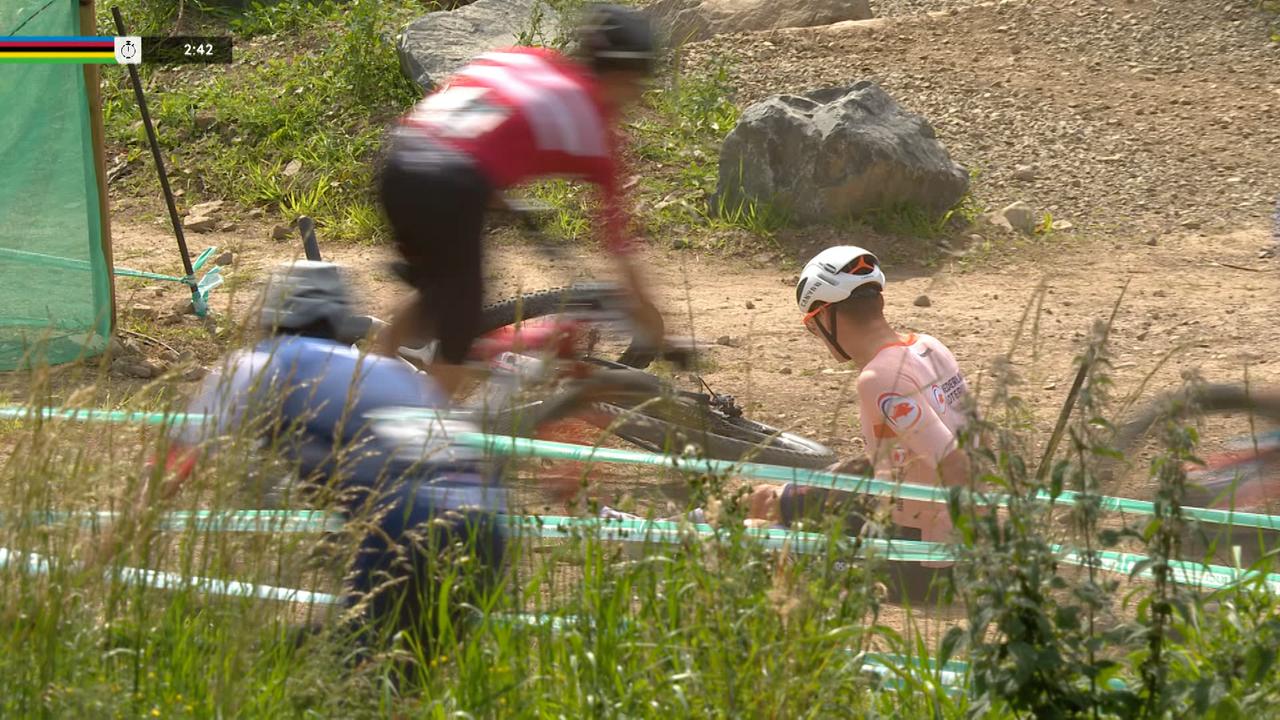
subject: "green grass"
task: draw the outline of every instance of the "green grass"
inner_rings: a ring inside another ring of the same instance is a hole
[[[631,127],[634,154],[643,168],[637,199],[651,227],[657,232],[717,225],[740,227],[767,237],[776,228],[772,222],[757,222],[776,216],[759,207],[722,208],[712,204],[718,178],[719,144],[737,122],[739,110],[734,103],[727,66],[721,65],[700,73],[682,74],[678,57],[671,61],[676,73],[664,79],[645,97],[642,115]]]
[[[348,239],[375,240],[385,234],[373,201],[372,165],[384,125],[408,107],[420,94],[401,74],[392,38],[399,26],[422,8],[413,3],[386,3],[364,0],[346,3],[285,1],[272,4],[254,3],[240,15],[222,8],[208,21],[237,31],[236,64],[232,69],[206,68],[179,70],[144,70],[145,79],[164,88],[150,93],[151,110],[176,185],[199,197],[220,197],[275,210],[291,220],[302,214],[313,215],[331,236]],[[125,74],[107,75],[104,96],[104,116],[110,144],[126,148],[141,161],[145,140]],[[152,190],[149,172],[135,175],[147,179],[142,191]],[[292,162],[296,173],[286,173]]]
[[[377,242],[388,237],[373,191],[373,164],[384,126],[420,96],[416,88],[402,76],[392,39],[406,21],[439,5],[408,0],[335,2],[331,0],[233,3],[207,1],[182,3],[183,27],[236,35],[236,65],[231,68],[142,69],[173,185],[186,191],[185,203],[216,197],[272,210],[290,221],[304,214],[315,218],[328,238]],[[703,244],[722,251],[732,242],[769,243],[790,220],[784,211],[765,202],[747,201],[731,207],[716,197],[720,143],[739,119],[728,67],[722,63],[693,72],[682,72],[678,55],[670,64],[677,72],[660,76],[627,129],[639,183],[630,191],[642,225],[650,234],[682,247]],[[109,145],[139,165],[149,163],[145,138],[124,72],[105,73],[104,110]],[[558,208],[551,232],[564,240],[579,241],[592,234],[591,196],[583,187],[551,182],[537,184],[530,192]],[[909,207],[893,207],[858,219],[885,233],[931,237],[971,209],[968,200],[939,220]],[[180,3],[125,0],[124,15],[141,32],[165,35],[175,22]],[[521,42],[564,48],[572,19],[553,34],[536,12],[520,35]],[[154,197],[159,187],[149,171],[133,171],[130,191]],[[570,19],[581,9],[582,0],[552,0],[545,7]],[[106,26],[107,8],[102,7],[99,24]]]
[[[678,544],[603,542],[587,531],[565,542],[513,537],[513,559],[503,587],[472,602],[461,625],[442,624],[440,647],[429,653],[398,639],[358,658],[341,634],[341,614],[319,608],[132,586],[121,573],[123,567],[155,567],[187,576],[226,578],[337,593],[354,537],[338,533],[325,552],[316,552],[317,538],[301,534],[237,535],[156,529],[160,514],[172,509],[255,507],[247,473],[287,469],[272,450],[257,451],[254,427],[234,428],[180,496],[138,504],[147,460],[167,448],[155,429],[50,423],[1,425],[0,548],[39,553],[49,562],[37,573],[12,560],[0,574],[0,715],[7,717],[423,717],[712,717],[1079,718],[1268,717],[1280,697],[1276,647],[1280,640],[1277,598],[1252,584],[1200,596],[1171,585],[1072,570],[1058,563],[1048,543],[1062,542],[1081,551],[1125,546],[1150,554],[1155,572],[1177,554],[1178,500],[1198,438],[1191,426],[1164,422],[1165,448],[1149,466],[1160,504],[1157,517],[1105,524],[1096,503],[1099,463],[1116,454],[1107,447],[1112,401],[1102,332],[1082,353],[1095,359],[1062,452],[1043,481],[1023,457],[1035,457],[1033,435],[1016,427],[1025,410],[1007,365],[996,368],[980,428],[990,441],[972,458],[982,484],[1013,495],[1008,514],[997,516],[959,499],[951,507],[957,530],[953,593],[961,616],[956,621],[923,618],[924,607],[908,608],[909,628],[887,627],[876,587],[885,569],[831,527],[823,552],[807,555],[766,549],[741,531],[741,495],[725,476],[687,476],[694,503],[719,502],[719,543],[689,538]],[[912,662],[962,660],[971,664],[959,694],[948,694],[931,670],[905,668],[894,691],[862,671],[862,652],[895,651]],[[26,519],[50,511],[107,508],[126,512],[113,529],[121,551],[103,565],[85,565],[107,528],[40,524]],[[1031,499],[1036,491],[1083,493],[1084,499],[1067,516]],[[564,626],[512,624],[513,613],[560,617]],[[291,630],[304,622],[318,627],[299,648]],[[85,406],[113,406],[116,401],[102,393],[78,399]],[[469,571],[461,564],[450,571],[461,582]],[[27,395],[44,398],[48,388],[33,386]],[[158,393],[138,401],[164,405]]]

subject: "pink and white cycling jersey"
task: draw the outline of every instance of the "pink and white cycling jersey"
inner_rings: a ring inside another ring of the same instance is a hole
[[[937,467],[940,461],[957,446],[956,436],[968,419],[968,386],[953,354],[938,339],[922,334],[911,334],[904,340],[884,346],[863,369],[857,381],[863,434],[868,455],[875,467],[877,476],[918,484],[938,484]]]

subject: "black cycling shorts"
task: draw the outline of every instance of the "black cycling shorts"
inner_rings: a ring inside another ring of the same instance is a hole
[[[869,518],[875,513],[877,502],[876,498],[864,494],[809,486],[798,486],[793,483],[787,483],[779,494],[779,510],[783,526],[789,527],[798,522],[809,522],[820,528],[828,515],[842,517],[845,534],[855,536],[860,535]],[[921,540],[921,530],[916,528],[894,526],[889,529],[890,537],[907,540]]]
[[[478,334],[483,301],[482,242],[485,217],[494,189],[470,157],[411,130],[396,127],[388,135],[377,180],[380,199],[391,226],[398,251],[411,267],[411,281],[420,296],[424,320],[439,342],[437,357],[449,363],[458,364],[464,360],[473,341]]]
[[[846,534],[858,535],[874,502],[863,495],[836,490],[814,487],[801,487],[789,482],[779,495],[779,509],[783,525],[790,527],[795,523],[801,521],[811,522],[820,528],[827,515],[833,514],[843,517]]]

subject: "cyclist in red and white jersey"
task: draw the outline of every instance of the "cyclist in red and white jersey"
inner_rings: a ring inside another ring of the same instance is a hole
[[[834,358],[843,362],[851,361],[861,368],[857,383],[861,424],[868,460],[833,468],[843,471],[872,470],[877,477],[919,484],[951,486],[966,484],[969,476],[968,456],[959,441],[970,414],[968,385],[952,352],[938,340],[928,335],[897,332],[884,317],[882,293],[886,279],[876,256],[856,246],[831,247],[814,257],[803,269],[795,292],[806,329],[822,340]],[[854,502],[850,495],[788,485],[778,491],[766,487],[753,495],[754,515],[787,523],[838,502]],[[899,500],[892,511],[895,526],[918,529],[921,540],[944,540],[950,528],[945,504]]]
[[[623,198],[621,161],[616,126],[620,112],[639,98],[655,63],[655,43],[647,18],[637,10],[601,4],[586,13],[575,58],[545,49],[515,48],[483,54],[415,106],[390,133],[378,179],[379,192],[399,250],[411,267],[417,296],[399,311],[379,347],[390,355],[411,336],[429,336],[439,340],[433,378],[451,391],[463,377],[459,367],[478,332],[483,296],[481,240],[486,212],[506,188],[537,179],[558,176],[584,179],[600,188],[598,223],[606,247],[615,256],[633,301],[633,314],[644,341],[658,343],[664,326],[629,255],[629,215]]]

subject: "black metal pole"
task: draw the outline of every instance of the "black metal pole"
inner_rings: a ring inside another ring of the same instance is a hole
[[[181,255],[186,277],[193,277],[194,273],[181,222],[170,186],[165,165],[149,113],[137,66],[130,63],[127,67],[130,76],[146,133],[152,153]],[[127,35],[121,14],[117,6],[112,6],[111,11],[119,36]],[[191,287],[193,303],[197,301],[199,296],[197,287],[193,283]]]
[[[315,232],[315,225],[313,220],[307,216],[302,216],[298,218],[299,230],[302,236],[305,256],[307,260],[314,261],[321,261],[322,257],[318,245],[318,241]]]

